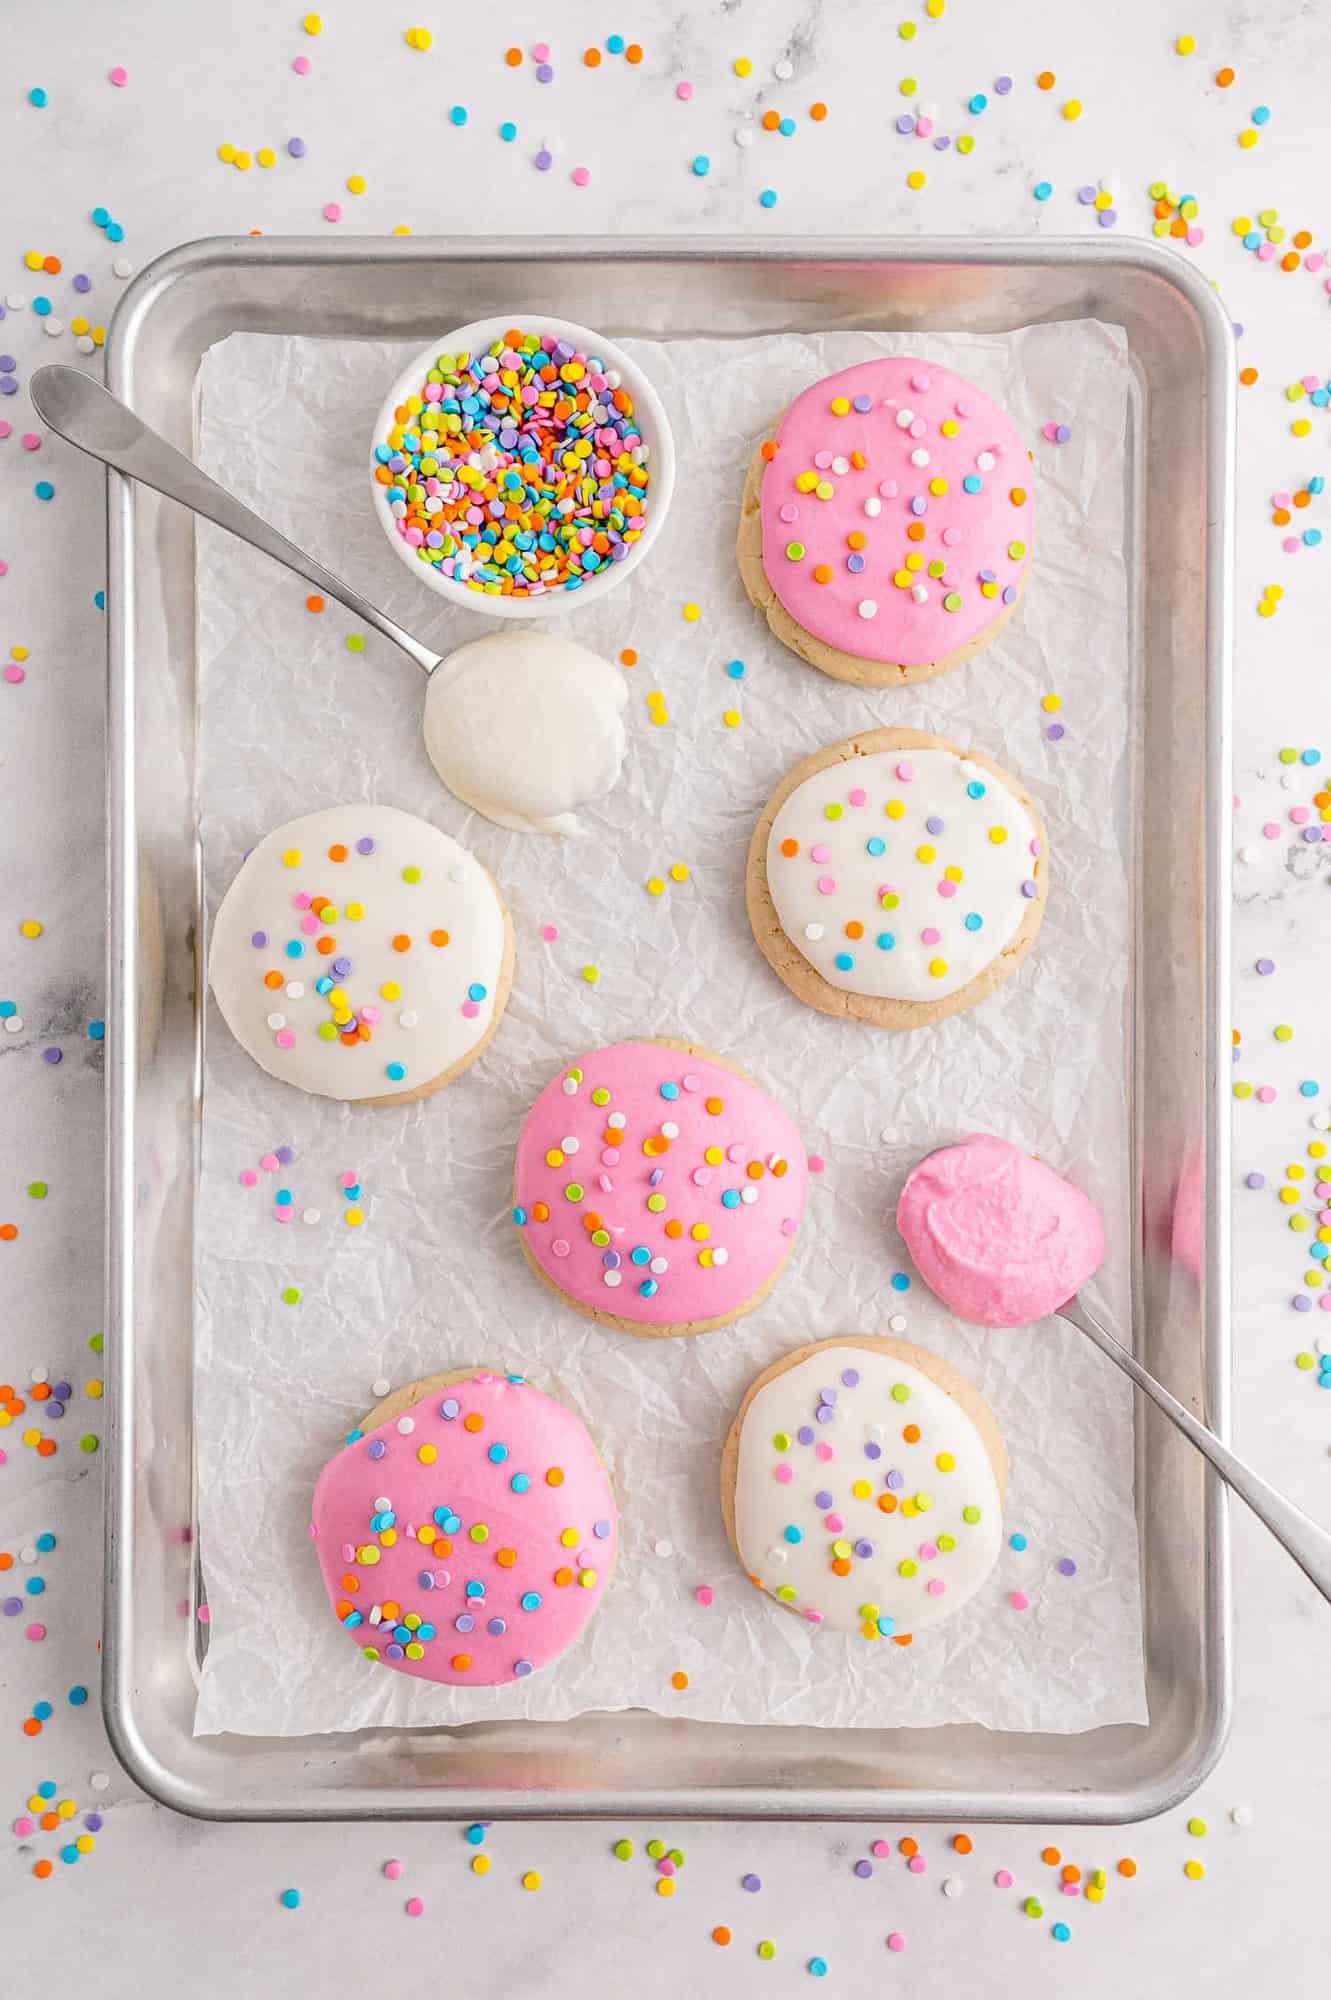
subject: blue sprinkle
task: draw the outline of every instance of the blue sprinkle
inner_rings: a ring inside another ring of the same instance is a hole
[[[902,1292],[909,1290],[911,1281],[907,1274],[899,1272],[894,1274],[891,1280],[891,1286],[895,1291]]]
[[[125,232],[124,226],[112,220],[106,227],[106,236],[108,241],[118,243],[124,240]]]
[[[975,93],[968,102],[968,109],[972,115],[980,115],[987,107],[988,99],[984,93]]]
[[[660,1095],[668,1101],[675,1101],[680,1095],[680,1086],[674,1082],[668,1081],[660,1085]]]
[[[1023,1532],[1010,1535],[1010,1546],[1018,1552],[1023,1552],[1029,1547],[1028,1538]]]
[[[42,108],[46,106],[49,100],[47,91],[41,87],[33,87],[28,94],[29,104],[36,108]]]
[[[542,1600],[539,1593],[535,1591],[527,1591],[520,1599],[521,1608],[530,1612],[539,1608]]]
[[[767,210],[776,207],[778,197],[776,191],[768,188],[762,192],[759,197],[760,205]]]
[[[97,206],[91,213],[91,219],[98,228],[105,229],[111,220],[110,212],[104,206]]]
[[[726,1189],[721,1196],[722,1204],[725,1208],[733,1210],[741,1205],[741,1199],[739,1191],[735,1189]]]
[[[38,1575],[34,1575],[27,1582],[26,1588],[28,1595],[37,1596],[44,1594],[46,1587],[45,1579]]]
[[[54,498],[55,488],[51,481],[41,480],[34,485],[34,493],[39,500],[48,501]]]
[[[967,793],[970,798],[977,800],[985,796],[986,788],[984,784],[976,779],[967,784]]]
[[[393,1081],[403,1081],[407,1074],[405,1065],[398,1061],[392,1061],[386,1067],[386,1076]]]
[[[889,931],[878,934],[877,941],[878,948],[885,950],[892,950],[895,945],[895,935]]]
[[[624,53],[626,45],[625,39],[622,35],[615,33],[608,36],[606,42],[607,52],[617,56]]]
[[[304,954],[304,942],[296,938],[288,942],[285,948],[286,955],[292,959],[300,959]]]
[[[1307,1098],[1312,1098],[1320,1095],[1320,1086],[1315,1080],[1305,1080],[1299,1086],[1300,1094]]]
[[[456,127],[462,127],[467,123],[468,117],[467,109],[461,105],[455,105],[450,109],[449,116],[450,123]]]
[[[1268,106],[1260,105],[1253,109],[1251,115],[1252,123],[1257,126],[1265,125],[1269,121],[1271,114]]]
[[[778,122],[778,132],[783,136],[792,136],[796,130],[796,122],[791,116],[785,116]]]
[[[485,1838],[485,1827],[479,1823],[474,1823],[465,1830],[465,1838],[470,1845],[477,1846],[481,1845]]]
[[[531,1483],[530,1476],[522,1472],[515,1473],[510,1482],[511,1491],[520,1494],[524,1494],[530,1489]]]
[[[505,121],[499,128],[499,136],[503,142],[512,143],[518,137],[518,126],[511,121]]]
[[[635,1246],[630,1254],[632,1263],[639,1266],[648,1265],[651,1260],[651,1253],[647,1246]]]
[[[1058,1922],[1052,1927],[1052,1935],[1056,1941],[1065,1942],[1069,1940],[1071,1936],[1070,1928],[1066,1923]]]
[[[866,843],[866,850],[870,855],[879,856],[885,852],[886,846],[885,840],[879,836],[873,836]]]
[[[95,607],[100,611],[105,611],[106,605],[106,594],[104,589],[99,589],[94,594],[93,599]]]
[[[483,1001],[487,996],[487,987],[479,982],[470,984],[467,990],[468,998],[475,1002]]]
[[[837,969],[844,972],[852,970],[855,962],[853,955],[847,952],[840,952],[835,955],[834,964]]]
[[[813,1956],[808,1963],[808,1971],[812,1976],[820,1978],[826,1975],[828,1970],[827,1960],[820,1956]]]
[[[33,1705],[32,1715],[38,1720],[44,1722],[50,1719],[53,1712],[52,1704],[48,1701],[42,1700]]]
[[[700,154],[694,157],[691,163],[691,171],[695,177],[705,177],[710,170],[711,161],[708,156]]]
[[[1046,202],[1053,193],[1053,183],[1043,180],[1037,183],[1033,191],[1035,199],[1040,202]]]
[[[971,932],[975,932],[982,928],[983,919],[978,913],[970,912],[964,919],[965,928]]]
[[[105,1039],[106,1030],[104,1021],[94,1020],[89,1023],[87,1030],[88,1038],[95,1041],[101,1041]]]
[[[649,1277],[640,1284],[638,1288],[640,1296],[650,1299],[656,1296],[659,1290],[659,1286],[656,1279]]]
[[[301,1903],[301,1892],[294,1888],[288,1888],[281,1893],[280,1901],[283,1907],[293,1910],[299,1907]]]
[[[1301,752],[1301,762],[1306,765],[1314,766],[1320,763],[1322,754],[1319,749],[1311,748]]]
[[[489,1447],[487,1455],[490,1462],[496,1464],[504,1463],[510,1455],[509,1448],[506,1444],[496,1442]]]
[[[57,1547],[57,1537],[52,1533],[48,1531],[42,1533],[36,1538],[35,1546],[39,1552],[48,1553]]]
[[[512,1211],[512,1220],[518,1227],[525,1226],[528,1218],[526,1209],[521,1206],[515,1206]]]
[[[746,670],[745,661],[738,659],[733,659],[727,663],[725,670],[728,676],[733,679],[739,680],[744,678]]]
[[[804,1537],[803,1530],[798,1526],[793,1524],[786,1527],[783,1532],[784,1538],[787,1543],[794,1545],[801,1543]]]

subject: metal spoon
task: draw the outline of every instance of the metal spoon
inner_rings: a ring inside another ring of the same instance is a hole
[[[281,563],[345,606],[356,618],[374,627],[430,677],[444,657],[429,650],[359,593],[220,486],[104,388],[80,371],[68,365],[47,365],[33,371],[28,390],[39,417],[60,436],[108,466],[151,487],[211,521]]]
[[[1076,1327],[1145,1394],[1204,1456],[1227,1486],[1250,1507],[1325,1598],[1331,1603],[1331,1536],[1241,1460],[1148,1372],[1074,1297],[1057,1310],[1057,1316]]]

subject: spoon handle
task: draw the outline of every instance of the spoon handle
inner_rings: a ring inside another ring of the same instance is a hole
[[[1231,1490],[1242,1498],[1291,1556],[1325,1598],[1331,1602],[1331,1536],[1243,1462],[1166,1389],[1074,1298],[1059,1310],[1059,1316],[1079,1329],[1155,1403],[1175,1426],[1196,1446]]]
[[[142,482],[274,558],[331,597],[406,653],[428,677],[440,659],[360,594],[220,486],[105,389],[75,367],[50,364],[34,371],[28,387],[37,413],[52,431],[118,472]]]

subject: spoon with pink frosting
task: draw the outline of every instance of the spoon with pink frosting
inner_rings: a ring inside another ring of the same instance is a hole
[[[1151,1375],[1087,1310],[1076,1295],[1104,1260],[1103,1220],[1091,1200],[1045,1165],[999,1137],[978,1135],[928,1154],[910,1173],[898,1203],[897,1225],[924,1281],[942,1302],[967,1321],[994,1328],[1018,1327],[1055,1313],[1089,1338],[1203,1454],[1229,1488],[1247,1503],[1329,1602],[1331,1598],[1331,1536],[1261,1478]]]

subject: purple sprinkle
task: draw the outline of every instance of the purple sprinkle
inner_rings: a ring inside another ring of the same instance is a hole
[[[1092,185],[1083,185],[1077,191],[1077,201],[1084,206],[1090,206],[1096,201],[1097,189]]]
[[[306,143],[302,137],[294,136],[287,141],[287,151],[292,158],[304,158],[307,151]]]
[[[995,79],[994,89],[997,94],[1005,96],[1010,93],[1013,87],[1013,80],[1011,76],[1005,74]]]
[[[92,289],[92,280],[87,274],[79,273],[73,277],[73,289],[80,294],[85,294]]]
[[[461,1633],[469,1633],[475,1629],[475,1619],[469,1612],[463,1612],[454,1619],[454,1629]]]
[[[935,150],[943,152],[949,149],[952,143],[950,137],[944,134],[939,134],[933,140],[933,146]]]
[[[1300,1312],[1307,1312],[1311,1310],[1312,1301],[1305,1295],[1301,1294],[1295,1296],[1292,1301],[1293,1308]]]
[[[1266,1178],[1264,1174],[1255,1171],[1248,1174],[1246,1178],[1246,1186],[1253,1191],[1262,1189],[1266,1184]]]
[[[1112,208],[1097,211],[1097,221],[1102,228],[1112,228],[1117,222],[1117,212]]]
[[[1065,1556],[1058,1561],[1057,1567],[1060,1574],[1069,1578],[1077,1573],[1077,1565],[1074,1559]]]
[[[821,1388],[818,1393],[820,1405],[835,1405],[837,1398],[837,1391],[832,1388]]]
[[[366,836],[359,839],[356,843],[356,849],[359,854],[367,856],[375,852],[376,844],[373,838]]]
[[[405,1657],[404,1648],[399,1642],[392,1642],[385,1647],[385,1657],[391,1660],[399,1660]]]
[[[860,394],[852,398],[852,406],[858,413],[868,413],[872,408],[872,398],[864,394]]]
[[[815,1504],[822,1512],[830,1509],[834,1503],[834,1497],[830,1491],[823,1489],[817,1492],[814,1497]]]
[[[353,966],[352,960],[344,956],[338,956],[333,959],[331,969],[340,978],[345,978],[351,973]]]
[[[893,1469],[888,1472],[885,1478],[885,1484],[891,1491],[898,1491],[904,1486],[904,1477],[899,1470]]]
[[[1038,885],[1034,880],[1028,879],[1021,884],[1021,895],[1028,900],[1034,899],[1038,894]]]
[[[382,1459],[386,1454],[387,1447],[383,1439],[373,1439],[367,1447],[367,1455],[374,1460]]]
[[[846,569],[853,574],[861,574],[865,568],[865,558],[857,552],[851,554],[847,559]]]
[[[797,1438],[800,1443],[806,1446],[813,1443],[815,1435],[814,1429],[807,1425],[803,1425],[797,1432]]]
[[[1002,593],[1002,602],[1005,604],[1010,604],[1015,602],[1017,597],[1017,589],[1010,585],[1005,587]]]
[[[11,1596],[5,1599],[1,1608],[5,1616],[10,1617],[18,1615],[23,1610],[23,1602],[21,1598]]]
[[[72,1385],[65,1381],[59,1381],[52,1386],[52,1394],[61,1401],[67,1403],[72,1395]]]
[[[94,1833],[98,1832],[104,1824],[102,1815],[96,1812],[89,1812],[85,1817],[84,1823],[87,1831]]]
[[[607,1519],[599,1519],[594,1524],[593,1532],[597,1539],[608,1539],[611,1533],[611,1522]]]
[[[835,1406],[830,1404],[821,1404],[816,1413],[816,1420],[820,1423],[827,1423],[835,1420],[836,1414]]]
[[[940,835],[944,831],[945,823],[942,819],[936,816],[930,816],[926,821],[927,830],[932,835]]]
[[[874,1544],[869,1539],[860,1539],[854,1545],[854,1553],[864,1560],[874,1555]]]
[[[61,1050],[54,1046],[49,1046],[43,1052],[43,1060],[50,1065],[59,1064],[63,1059]]]
[[[0,372],[11,374],[17,370],[18,364],[16,358],[7,354],[0,354]]]
[[[855,1862],[853,1872],[860,1879],[868,1879],[874,1874],[871,1862],[863,1858]]]
[[[501,1617],[493,1617],[487,1621],[486,1629],[488,1634],[492,1636],[502,1636],[507,1630],[506,1621]]]
[[[1056,722],[1047,727],[1046,734],[1048,740],[1057,742],[1063,740],[1066,733],[1065,726]]]
[[[621,1264],[621,1254],[613,1250],[608,1250],[603,1253],[602,1262],[605,1269],[619,1269]]]
[[[417,1582],[419,1587],[431,1592],[435,1587],[435,1581],[433,1572],[429,1570],[423,1570],[418,1573]]]
[[[531,1674],[533,1670],[533,1664],[528,1659],[518,1659],[514,1665],[514,1673],[516,1677],[523,1678]]]
[[[1259,975],[1267,976],[1273,973],[1275,969],[1275,963],[1271,958],[1264,957],[1257,960],[1255,968]]]
[[[842,1371],[841,1378],[842,1385],[848,1388],[853,1388],[859,1385],[860,1379],[859,1370],[852,1368]]]
[[[545,83],[552,81],[554,73],[553,67],[548,63],[542,63],[537,66],[536,75],[538,82]]]
[[[659,1167],[655,1167],[652,1171],[649,1177],[649,1182],[652,1187],[658,1187],[664,1178],[664,1170]]]
[[[251,934],[251,945],[256,949],[264,949],[268,943],[268,934],[262,930],[257,930]]]
[[[445,1399],[440,1406],[440,1415],[446,1420],[455,1419],[459,1413],[460,1405],[456,1399],[450,1397]]]
[[[1319,843],[1322,838],[1322,832],[1320,826],[1307,826],[1302,831],[1302,839],[1307,843]]]
[[[914,131],[915,119],[909,114],[903,113],[896,119],[896,131],[902,135],[908,135]]]
[[[910,505],[912,513],[917,516],[922,516],[927,512],[928,502],[924,495],[917,495],[912,498]]]
[[[756,1874],[748,1873],[741,1878],[741,1887],[749,1893],[756,1893],[762,1888],[761,1878]]]
[[[553,155],[543,147],[535,154],[533,163],[537,170],[544,172],[549,170],[553,164]]]
[[[867,1458],[873,1461],[878,1460],[882,1454],[882,1447],[876,1441],[870,1441],[864,1445],[864,1453]]]
[[[47,1417],[53,1419],[62,1417],[65,1413],[65,1402],[53,1395],[47,1402],[45,1406],[45,1413]]]
[[[978,578],[981,583],[992,583],[997,581],[997,577],[996,572],[987,569],[983,569],[977,573]]]
[[[1065,443],[1070,439],[1071,431],[1068,425],[1060,423],[1056,427],[1055,437],[1057,442],[1061,444]]]

